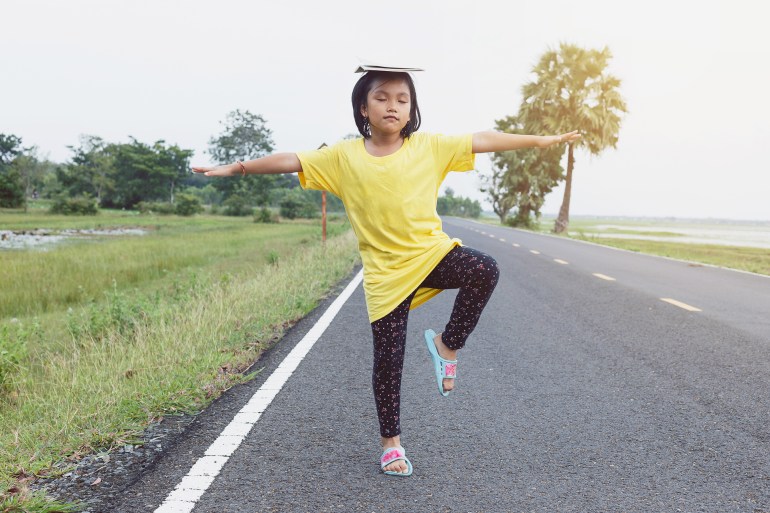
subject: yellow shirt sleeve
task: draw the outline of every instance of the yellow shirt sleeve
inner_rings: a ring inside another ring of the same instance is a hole
[[[440,173],[442,181],[450,171],[470,171],[475,169],[475,154],[472,153],[472,134],[454,135],[433,134],[431,137],[431,145],[438,164],[437,169]]]
[[[328,191],[341,198],[339,150],[338,145],[334,145],[315,150],[303,152],[298,152],[297,156],[300,161],[303,170],[297,174],[302,188]]]

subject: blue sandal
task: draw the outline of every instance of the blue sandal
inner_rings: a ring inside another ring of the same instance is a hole
[[[413,467],[409,459],[405,455],[405,450],[400,446],[389,448],[384,450],[381,459],[381,468],[386,475],[392,475],[404,477],[412,476]],[[407,472],[401,472],[383,469],[388,465],[399,460],[405,461],[407,466]]]
[[[429,329],[424,332],[426,344],[434,365],[434,370],[438,385],[439,392],[445,397],[449,395],[450,391],[444,391],[443,384],[443,379],[456,379],[456,370],[457,360],[446,360],[439,355],[434,340],[436,334],[433,330]]]

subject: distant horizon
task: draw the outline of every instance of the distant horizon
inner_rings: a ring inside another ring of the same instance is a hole
[[[616,219],[627,219],[631,220],[636,219],[659,220],[686,221],[694,221],[701,222],[705,221],[747,223],[758,223],[770,225],[770,219],[751,219],[720,217],[689,217],[656,215],[637,215],[615,214],[578,214],[570,213],[569,218]],[[542,212],[540,218],[554,218],[558,217],[558,212],[549,213]],[[488,214],[488,217],[500,218],[493,210],[482,209],[482,214]]]

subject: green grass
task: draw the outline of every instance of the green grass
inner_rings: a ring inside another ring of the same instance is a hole
[[[0,492],[0,506],[2,513],[26,513],[30,512],[41,513],[65,513],[76,512],[82,510],[77,505],[65,503],[47,498],[43,492],[30,493],[28,490],[14,490],[13,493],[8,493]]]
[[[250,218],[204,217],[187,219],[174,217],[167,218],[140,218],[149,229],[146,235],[110,236],[97,243],[87,242],[68,242],[49,251],[0,251],[0,283],[4,291],[0,301],[0,318],[42,314],[101,298],[104,291],[116,287],[120,290],[153,282],[182,270],[214,265],[222,269],[239,270],[264,263],[271,252],[284,252],[299,240],[310,241],[318,230],[309,228],[308,224],[284,223],[277,225],[255,224]],[[37,226],[49,226],[57,222],[48,216],[39,218]],[[79,218],[75,224],[84,223]],[[2,224],[7,225],[3,215]]]
[[[46,209],[37,204],[30,207],[29,212],[25,213],[20,210],[0,209],[0,219],[4,230],[20,230],[40,228],[57,229],[67,229],[74,228],[81,229],[110,228],[128,226],[132,227],[182,225],[193,219],[200,223],[216,223],[216,217],[200,216],[189,218],[174,216],[166,216],[144,215],[134,211],[110,210],[104,209],[94,216],[65,216],[48,214]]]
[[[260,225],[249,219],[202,217],[187,219],[172,217],[142,219],[154,227],[151,234],[54,248],[48,251],[8,251],[1,254],[4,269],[0,274],[0,288],[13,299],[4,298],[0,323],[0,464],[0,512],[24,496],[31,505],[36,500],[19,485],[26,477],[55,475],[66,461],[97,450],[107,450],[137,438],[147,423],[163,416],[198,411],[231,385],[251,378],[241,373],[281,336],[285,329],[310,311],[330,287],[350,272],[358,257],[356,242],[346,223],[332,223],[329,228],[330,239],[324,247],[320,242],[320,227],[318,221]],[[30,214],[36,221],[12,219],[36,227],[66,226],[71,219]],[[119,226],[124,218],[116,215],[108,226]],[[28,506],[30,511],[47,511],[41,506]],[[6,214],[0,214],[0,224],[7,227]],[[76,218],[69,226],[89,221]],[[9,493],[16,486],[22,491]]]
[[[665,241],[655,241],[616,239],[605,237],[585,237],[583,240],[637,252],[650,254],[747,271],[770,276],[770,253],[767,249],[759,248],[683,243],[676,243]]]
[[[595,243],[639,252],[752,272],[770,276],[770,250],[762,248],[678,242],[674,240],[685,235],[654,229],[662,224],[668,226],[672,224],[684,227],[714,227],[722,229],[732,226],[729,222],[710,221],[705,223],[690,221],[612,218],[576,217],[570,220],[569,229],[570,237]],[[670,241],[653,241],[638,239],[612,238],[611,236],[595,236],[596,233],[664,237],[674,239]],[[551,216],[543,216],[537,226],[532,230],[541,233],[552,233],[555,218]],[[767,222],[737,222],[736,226],[744,227],[754,225],[767,230]],[[486,224],[501,226],[498,218],[483,218],[478,220]],[[649,230],[623,229],[624,225],[636,227],[649,227]]]

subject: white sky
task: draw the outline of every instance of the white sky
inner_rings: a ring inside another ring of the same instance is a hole
[[[375,57],[421,65],[428,70],[415,76],[424,131],[452,134],[492,129],[495,120],[518,111],[521,89],[542,52],[566,42],[592,48],[608,46],[614,55],[608,70],[622,80],[621,91],[630,109],[622,124],[618,147],[597,157],[578,152],[570,213],[582,215],[672,216],[770,220],[770,58],[769,3],[757,0],[619,2],[608,0],[562,1],[382,1],[346,0],[322,1],[2,0],[0,42],[0,132],[16,134],[55,161],[66,161],[80,134],[94,134],[113,142],[127,142],[129,135],[149,144],[160,138],[196,151],[193,164],[208,164],[205,148],[229,111],[239,108],[263,115],[273,132],[276,151],[304,151],[356,131],[349,101],[359,57]],[[452,173],[446,183],[460,194],[483,200],[477,174]],[[557,213],[562,197],[561,187],[547,197],[544,213]],[[476,158],[481,173],[491,169],[486,155]]]

